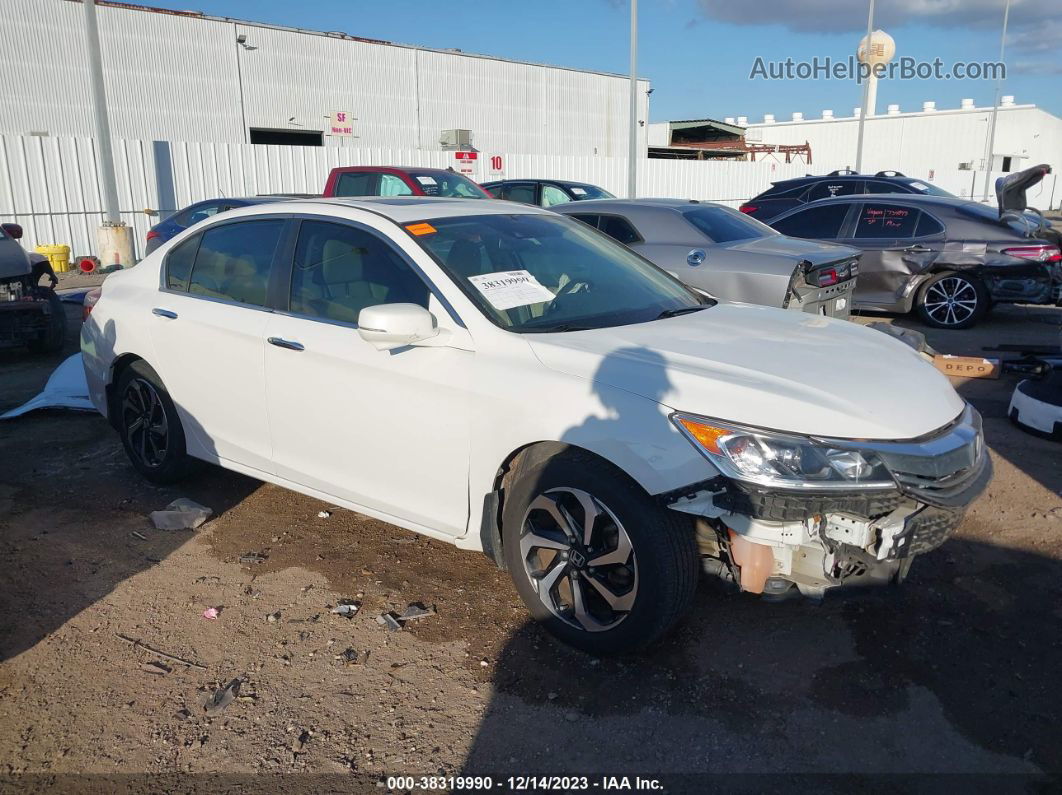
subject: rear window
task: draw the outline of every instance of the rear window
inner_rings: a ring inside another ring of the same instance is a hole
[[[421,188],[426,195],[457,198],[491,198],[489,194],[478,185],[462,175],[455,172],[427,172],[409,171],[409,175]]]
[[[684,218],[713,242],[722,243],[766,237],[776,234],[773,229],[743,213],[728,208],[715,206],[695,206],[680,211]]]
[[[774,184],[771,188],[755,197],[756,199],[779,198],[794,198],[802,194],[808,187],[807,183],[802,183],[795,185],[783,182]]]

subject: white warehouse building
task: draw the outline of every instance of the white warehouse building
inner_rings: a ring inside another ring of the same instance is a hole
[[[97,10],[112,134],[118,139],[419,149],[466,148],[514,153],[619,157],[627,154],[629,83],[625,76],[513,61],[450,50],[438,50],[361,38],[343,33],[323,33],[183,12],[99,1]],[[80,0],[3,0],[4,20],[0,28],[0,70],[5,98],[0,108],[0,134],[92,137],[93,133],[83,9]],[[649,82],[642,80],[639,92],[639,120],[647,121]],[[643,152],[646,126],[640,125]]]
[[[959,108],[938,108],[935,102],[925,102],[919,111],[902,112],[899,105],[889,105],[886,113],[868,117],[865,121],[863,171],[899,170],[909,175],[930,179],[934,172],[957,170],[985,170],[992,107],[975,107],[973,100],[963,99]],[[998,110],[996,132],[989,171],[1011,172],[1042,163],[1050,164],[1054,169],[1062,168],[1062,119],[1032,104],[1016,104],[1013,97],[1004,96]],[[858,107],[851,116],[835,117],[832,110],[823,110],[818,118],[806,118],[799,112],[782,121],[767,113],[761,122],[750,123],[746,117],[733,117],[726,120],[746,128],[745,139],[749,144],[810,144],[813,162],[831,167],[855,166],[858,131]]]

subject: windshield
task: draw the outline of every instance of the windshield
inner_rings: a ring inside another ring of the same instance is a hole
[[[578,222],[562,216],[528,214],[448,217],[405,226],[408,232],[431,255],[486,316],[502,328],[519,333],[570,331],[634,324],[704,308],[714,302],[686,288],[680,282],[616,242]]]
[[[576,185],[570,183],[567,187],[574,200],[610,199],[616,196],[601,188],[592,185],[584,184]]]
[[[931,184],[919,181],[914,181],[909,183],[910,187],[919,192],[925,195],[939,196],[944,197],[955,197],[955,195],[943,189]]]
[[[427,172],[409,171],[409,176],[417,182],[426,195],[459,198],[491,198],[491,196],[478,185],[462,175],[455,172]]]
[[[779,234],[775,230],[743,213],[721,206],[694,205],[680,211],[686,219],[713,242],[720,243],[760,238]]]

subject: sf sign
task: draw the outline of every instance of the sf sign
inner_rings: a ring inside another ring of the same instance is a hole
[[[343,111],[333,111],[329,116],[329,135],[333,136],[350,137],[354,136],[353,125],[354,118],[349,112]]]

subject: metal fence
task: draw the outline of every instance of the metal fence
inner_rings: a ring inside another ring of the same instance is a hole
[[[136,252],[141,255],[148,228],[173,211],[202,199],[277,193],[320,193],[331,168],[343,165],[394,165],[444,167],[456,165],[452,152],[377,148],[259,146],[247,144],[117,140],[114,147],[122,219],[133,227]],[[103,218],[97,155],[91,138],[2,135],[0,139],[0,220],[20,223],[25,229],[25,247],[61,242],[70,245],[75,256],[94,252],[96,231]],[[679,197],[722,202],[734,207],[768,187],[773,181],[832,170],[837,165],[817,162],[813,168],[801,163],[786,164],[769,158],[758,162],[703,161],[643,159],[639,163],[639,194],[649,197]],[[586,181],[623,196],[627,170],[626,158],[513,154],[481,152],[472,165],[471,178],[479,182],[502,178],[550,178]],[[980,197],[984,172],[935,172],[932,182],[959,195]],[[1056,206],[1062,196],[1055,196],[1056,174],[1030,192],[1030,203],[1043,209]],[[491,167],[501,158],[502,171]]]

